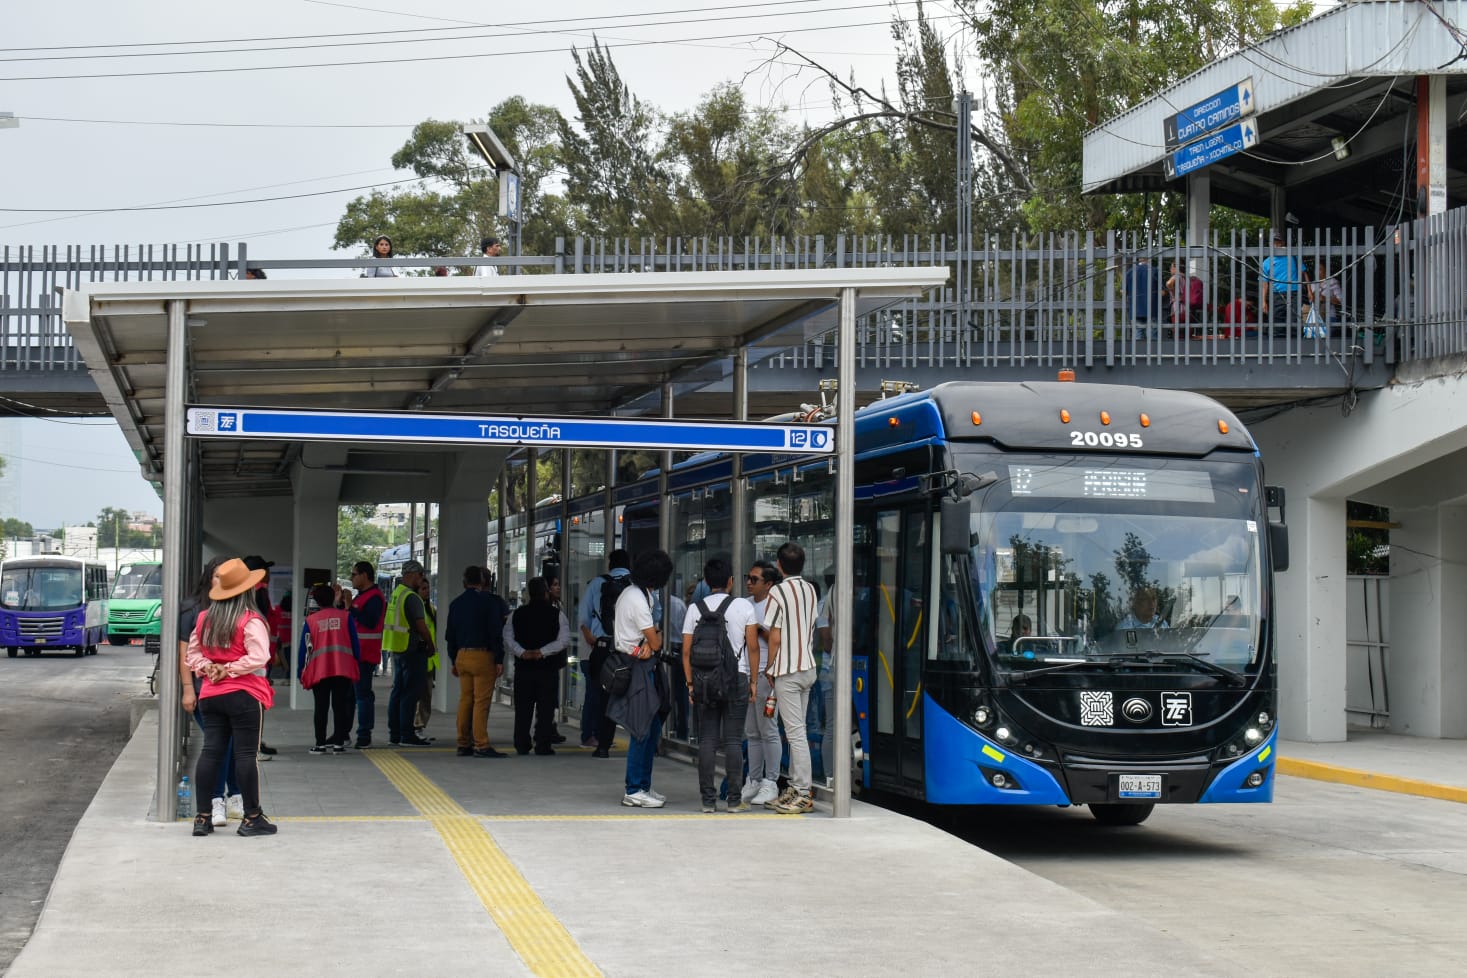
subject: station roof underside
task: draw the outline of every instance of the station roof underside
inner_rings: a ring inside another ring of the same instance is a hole
[[[1415,182],[1416,76],[1446,76],[1448,207],[1467,202],[1467,130],[1460,121],[1467,106],[1467,61],[1463,47],[1425,4],[1394,0],[1345,4],[1214,62],[1087,133],[1084,140],[1083,186],[1086,193],[1181,191],[1186,179],[1166,180],[1163,125],[1166,117],[1253,78],[1260,143],[1201,170],[1211,177],[1211,202],[1268,216],[1272,187],[1284,189],[1287,208],[1304,226],[1385,225],[1416,217]],[[1467,21],[1463,3],[1437,4],[1440,15],[1460,30]],[[1349,155],[1338,160],[1332,140],[1344,140]]]
[[[169,300],[185,302],[188,405],[308,408],[342,411],[420,410],[507,416],[534,415],[603,416],[656,413],[663,383],[680,395],[726,378],[733,369],[732,353],[747,346],[751,363],[838,327],[840,292],[856,289],[858,316],[941,285],[949,272],[942,267],[589,275],[118,283],[65,294],[64,316],[90,373],[140,461],[145,477],[158,481],[163,467]],[[290,469],[300,447],[285,441],[204,441],[200,475],[205,495],[290,494]],[[707,417],[731,417],[732,403]]]

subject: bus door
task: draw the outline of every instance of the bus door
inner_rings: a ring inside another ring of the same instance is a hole
[[[869,612],[875,627],[870,669],[873,743],[871,757],[873,783],[911,793],[922,791],[924,764],[922,742],[922,667],[928,624],[925,599],[928,589],[926,574],[931,543],[927,532],[930,516],[925,507],[878,510],[875,514],[874,559],[870,577]]]

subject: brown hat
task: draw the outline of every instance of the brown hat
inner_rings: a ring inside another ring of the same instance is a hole
[[[243,559],[233,558],[220,565],[215,573],[209,596],[210,600],[224,600],[253,589],[262,581],[268,572],[264,569],[250,570]]]

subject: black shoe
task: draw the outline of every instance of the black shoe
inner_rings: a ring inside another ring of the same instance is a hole
[[[269,756],[277,755],[278,751],[277,749],[269,746],[262,741],[259,743],[259,753]]]
[[[354,748],[357,750],[365,750],[373,748],[370,738],[359,738],[355,741]]]
[[[389,746],[400,746],[402,742],[398,739],[389,739]]]
[[[540,756],[553,755],[557,752],[550,746],[542,746],[535,748],[534,753]]]
[[[531,752],[531,748],[516,748],[516,753],[521,756],[529,755]]]
[[[552,744],[559,744],[564,743],[568,740],[566,736],[556,733],[558,734],[553,735],[551,739]]]
[[[507,756],[504,752],[501,752],[491,747],[481,750],[476,749],[472,752],[474,757],[485,758],[501,758]]]
[[[205,836],[213,833],[214,829],[212,822],[212,816],[209,814],[197,814],[193,820],[192,835],[196,837]]]
[[[597,749],[592,752],[591,756],[598,758],[609,758],[609,749],[607,748],[598,747]]]
[[[245,815],[236,833],[241,836],[249,836],[272,835],[277,832],[277,827],[267,819],[263,812],[252,815]]]
[[[460,757],[466,757],[473,756],[475,752],[473,748],[469,747],[458,747],[456,750],[456,755]]]
[[[406,738],[402,740],[402,746],[417,747],[430,747],[433,741],[416,736],[411,738]]]

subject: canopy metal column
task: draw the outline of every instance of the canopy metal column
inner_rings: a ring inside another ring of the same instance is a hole
[[[849,732],[852,728],[852,642],[854,531],[854,472],[855,348],[856,290],[846,288],[841,290],[839,308],[836,452],[835,561],[836,575],[833,598],[835,655],[833,664],[835,757],[833,777],[833,818],[850,817],[853,758],[853,749]]]
[[[168,789],[175,783],[179,764],[180,680],[178,665],[178,620],[183,588],[183,569],[186,565],[183,554],[185,482],[187,459],[184,449],[186,372],[186,301],[177,299],[167,301],[168,330],[165,393],[164,473],[163,602],[159,672],[159,746],[157,758],[157,793],[156,816],[159,821],[173,821],[178,817],[176,793]]]

